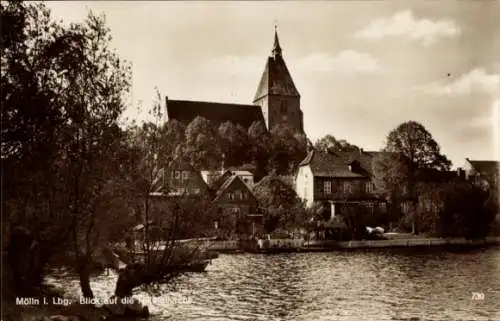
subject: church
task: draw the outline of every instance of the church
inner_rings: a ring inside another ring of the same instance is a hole
[[[272,52],[268,58],[254,97],[252,104],[238,104],[214,102],[179,100],[171,100],[166,96],[166,107],[168,119],[174,119],[187,125],[198,116],[204,117],[216,125],[229,121],[236,125],[240,125],[247,129],[256,121],[264,122],[268,130],[279,124],[286,124],[299,133],[304,133],[303,124],[303,114],[300,104],[300,95],[293,81],[282,55],[282,49],[279,42],[277,31],[275,30]]]

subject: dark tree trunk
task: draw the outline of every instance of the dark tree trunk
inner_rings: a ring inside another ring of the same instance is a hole
[[[46,266],[52,253],[50,249],[48,249],[36,241],[30,234],[28,230],[21,228],[14,228],[11,238],[7,258],[10,269],[11,278],[15,285],[16,294],[23,296],[32,296],[38,294],[43,284],[44,272]]]
[[[93,298],[93,292],[90,285],[89,259],[85,258],[86,257],[81,257],[77,259],[78,270],[80,285],[82,292],[83,296],[86,298]]]
[[[133,289],[139,286],[157,282],[167,282],[179,273],[174,267],[166,267],[160,264],[147,264],[137,263],[127,266],[124,270],[120,271],[115,290],[115,296],[119,298],[130,297],[132,294]]]

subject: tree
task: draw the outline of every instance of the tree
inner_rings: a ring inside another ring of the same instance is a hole
[[[221,141],[221,145],[222,151],[225,156],[224,158],[225,166],[230,167],[243,165],[248,158],[249,151],[249,147],[248,136],[247,131],[240,125],[235,125],[230,122],[223,122],[219,127],[219,133]]]
[[[429,170],[448,171],[452,163],[440,152],[440,148],[438,144],[423,125],[414,121],[408,121],[400,125],[395,129],[389,133],[384,151],[378,155],[374,161],[374,174],[377,187],[383,191],[394,201],[404,198],[408,199],[411,205],[412,225],[412,232],[417,234],[416,225],[417,218],[416,213],[416,207],[418,200],[418,184],[425,172]]]
[[[254,121],[248,129],[249,149],[249,158],[250,162],[255,168],[255,172],[254,174],[257,181],[261,179],[267,173],[266,169],[268,164],[268,160],[270,148],[270,137],[268,132],[264,123],[259,121]]]
[[[42,284],[44,267],[53,254],[70,244],[75,256],[75,266],[81,277],[82,292],[87,296],[92,296],[87,277],[88,257],[91,253],[83,240],[88,240],[88,228],[94,226],[98,201],[112,173],[116,172],[114,166],[121,134],[116,121],[124,107],[122,97],[128,91],[129,69],[108,46],[110,40],[109,31],[105,26],[103,17],[98,17],[90,13],[84,24],[75,24],[65,27],[52,21],[49,10],[42,4],[11,2],[1,6],[2,18],[12,22],[2,26],[2,31],[9,35],[2,47],[2,163],[11,173],[22,168],[22,175],[14,174],[6,176],[6,182],[9,187],[5,197],[8,243],[9,260],[19,295],[28,295]]]
[[[158,157],[158,162],[164,166],[168,166],[174,159],[182,157],[184,152],[186,126],[180,122],[176,120],[168,120],[164,125],[160,127],[160,139]]]
[[[268,162],[269,172],[275,171],[278,175],[288,175],[293,173],[299,163],[305,158],[307,151],[307,137],[303,134],[297,133],[292,127],[285,125],[276,125],[271,131],[269,160]]]
[[[359,147],[356,146],[349,143],[345,140],[338,140],[332,135],[329,134],[316,141],[314,145],[314,149],[319,151],[326,152],[344,152],[359,151]]]
[[[220,136],[217,129],[210,121],[205,118],[198,116],[186,127],[186,138],[185,153],[195,168],[204,169],[216,169],[220,168],[222,159],[222,154],[220,140]]]
[[[479,238],[487,236],[489,233],[498,210],[498,202],[496,197],[491,197],[488,191],[483,189],[468,182],[455,183],[444,184],[440,189],[441,199],[439,210],[439,219],[436,230],[432,231],[440,236],[445,236],[473,238]]]
[[[308,218],[305,210],[305,206],[297,196],[293,188],[282,180],[279,176],[272,174],[263,178],[254,188],[254,193],[260,205],[266,210],[265,224],[269,233],[278,228],[282,228],[290,232],[296,229],[304,226]]]

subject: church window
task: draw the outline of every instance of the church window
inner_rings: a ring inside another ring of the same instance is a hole
[[[282,101],[281,102],[281,113],[286,113],[287,111],[287,102],[288,101],[284,100]]]

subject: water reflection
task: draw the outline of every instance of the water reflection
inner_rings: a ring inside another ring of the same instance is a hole
[[[162,287],[160,297],[152,298],[140,291],[137,295],[156,314],[151,320],[177,320],[181,321],[202,320],[297,320],[457,320],[499,320],[500,302],[500,248],[491,248],[464,252],[447,252],[431,250],[389,250],[359,252],[305,253],[274,255],[222,255],[209,266],[206,273],[185,275],[176,280],[172,285]],[[97,295],[106,295],[111,293],[115,281],[114,277],[101,277],[92,283]],[[472,292],[484,292],[485,298],[481,301],[472,300]],[[66,287],[77,291],[79,285],[71,280]]]

